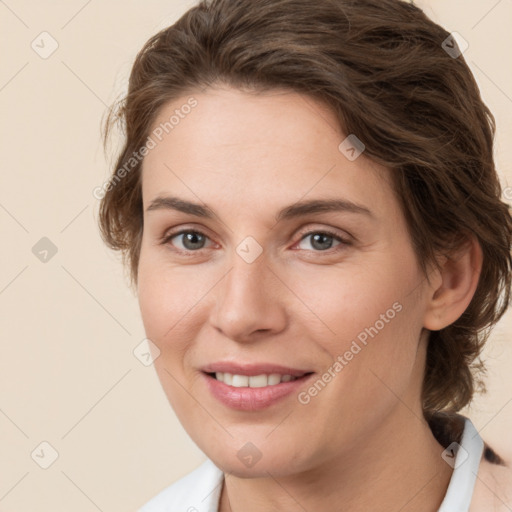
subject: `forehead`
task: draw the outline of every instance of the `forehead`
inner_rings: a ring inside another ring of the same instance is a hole
[[[347,137],[340,129],[336,116],[327,106],[312,97],[285,90],[278,90],[256,94],[229,88],[217,88],[188,94],[170,102],[161,109],[151,128],[151,136],[156,144],[144,159],[142,180],[145,205],[157,195],[179,192],[187,198],[196,200],[226,202],[238,201],[240,205],[258,205],[264,197],[266,208],[277,208],[306,196],[329,197],[340,195],[354,201],[366,198],[376,209],[388,210],[393,200],[388,170],[365,157],[364,153],[354,160],[347,158],[344,145],[340,146]]]

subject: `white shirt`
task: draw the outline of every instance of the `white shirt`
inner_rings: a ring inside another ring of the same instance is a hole
[[[142,507],[138,512],[218,512],[219,503],[224,477],[223,472],[209,459],[199,467],[162,491]],[[460,445],[453,445],[454,450],[449,452],[445,460],[450,461],[454,468],[446,494],[438,512],[468,512],[473,493],[476,478],[484,447],[483,441],[470,420],[466,418]],[[450,455],[454,455],[454,461],[452,462]]]

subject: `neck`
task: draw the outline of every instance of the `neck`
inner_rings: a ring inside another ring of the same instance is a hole
[[[229,475],[224,479],[219,512],[279,512],[323,510],[357,511],[370,509],[374,512],[387,512],[394,509],[403,512],[436,512],[444,497],[453,470],[440,458],[443,448],[436,440],[421,413],[414,413],[399,402],[397,407],[375,431],[371,438],[360,439],[353,448],[326,460],[307,472],[280,477],[244,479]]]

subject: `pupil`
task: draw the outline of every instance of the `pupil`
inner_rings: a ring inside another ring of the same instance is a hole
[[[184,246],[188,249],[194,249],[201,248],[202,244],[203,242],[204,244],[204,239],[201,234],[190,232],[185,234],[184,241]]]
[[[317,249],[329,249],[332,245],[332,237],[329,235],[319,233],[314,235],[313,236],[313,241],[312,246],[316,248]]]

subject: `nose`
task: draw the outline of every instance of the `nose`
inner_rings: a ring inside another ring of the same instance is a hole
[[[211,314],[211,323],[217,330],[230,339],[240,342],[249,342],[263,335],[275,334],[285,329],[287,324],[287,314],[284,302],[285,298],[282,285],[268,265],[264,257],[260,256],[256,261],[249,264],[236,254],[231,269],[226,276],[215,289],[215,305]]]

